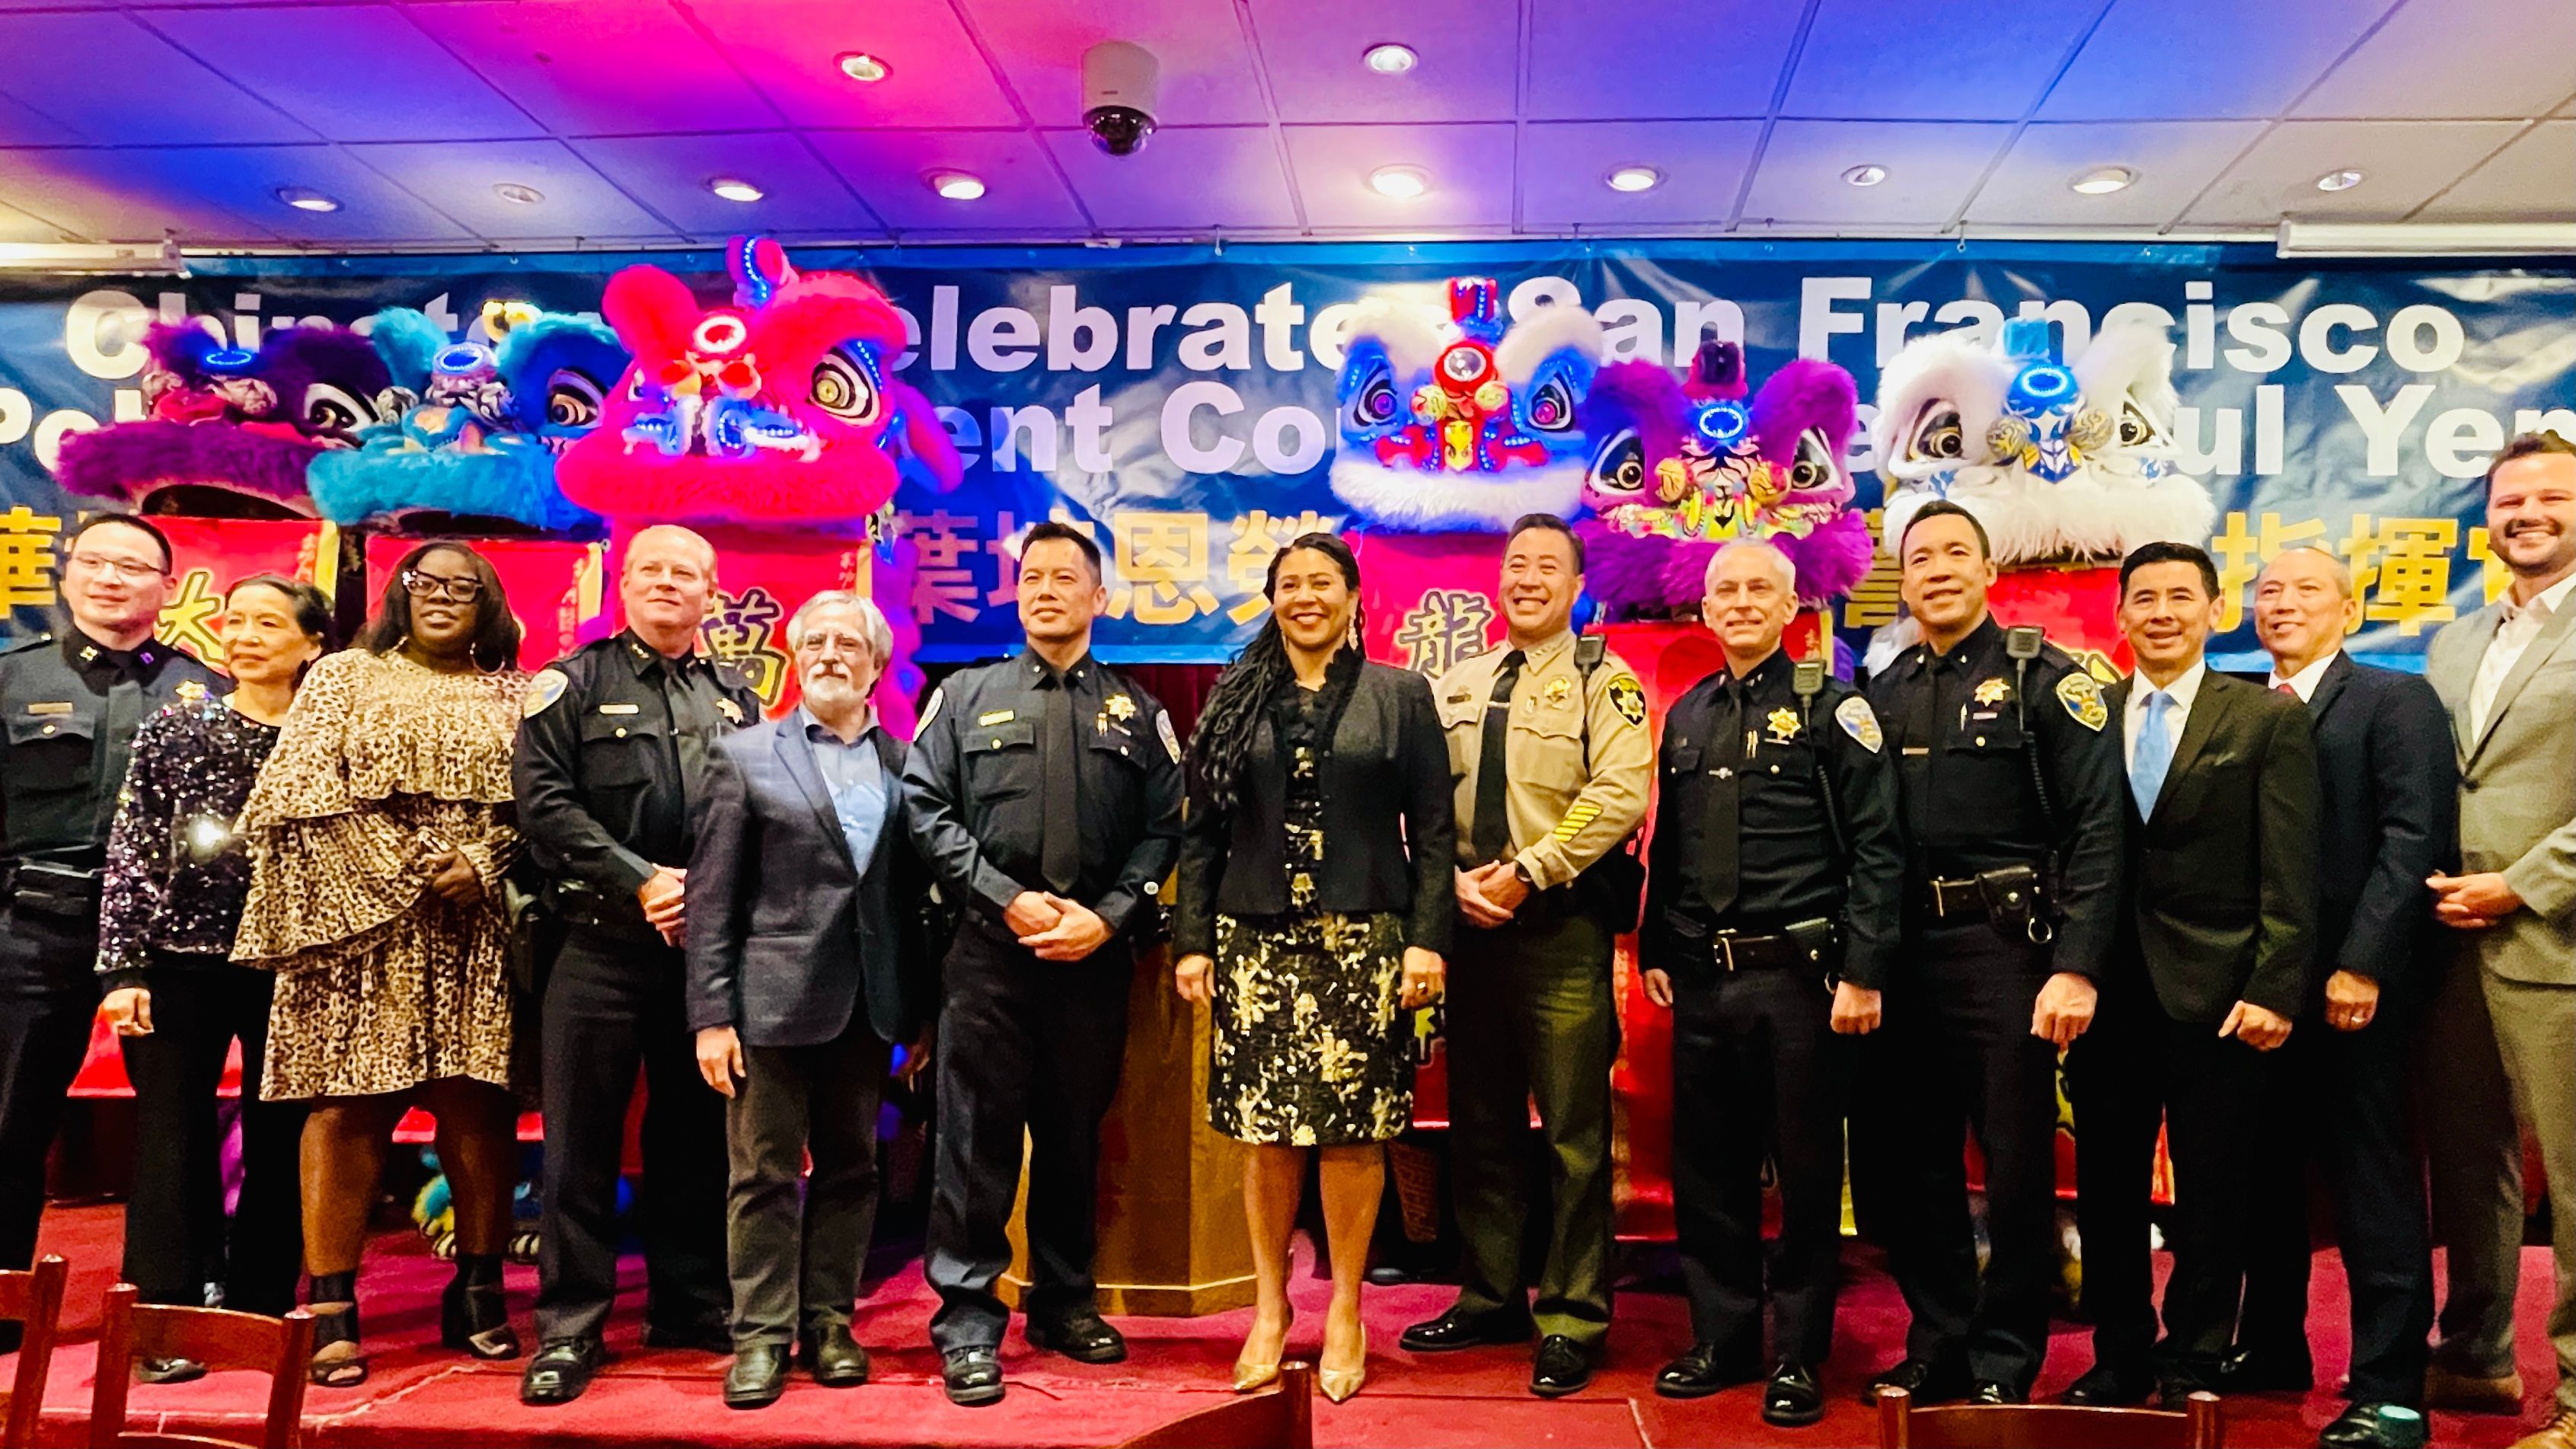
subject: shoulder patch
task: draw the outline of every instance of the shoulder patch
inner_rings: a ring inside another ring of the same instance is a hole
[[[546,710],[564,695],[569,685],[568,677],[559,669],[547,668],[532,676],[522,702],[523,717],[532,717]]]
[[[2079,670],[2065,675],[2057,682],[2054,692],[2067,712],[2078,724],[2091,731],[2100,732],[2108,722],[2108,710],[2099,688],[2089,673]]]
[[[1647,702],[1640,682],[1632,673],[1622,672],[1611,678],[1608,688],[1610,702],[1622,718],[1635,726],[1644,727],[1648,718]]]
[[[1834,717],[1839,726],[1858,743],[1873,754],[1879,753],[1883,746],[1883,737],[1878,720],[1864,697],[1854,693],[1835,707]]]
[[[1182,746],[1167,711],[1158,711],[1156,715],[1157,734],[1175,765],[1182,762]]]
[[[924,705],[918,718],[916,726],[916,733],[929,727],[937,715],[944,701],[944,686],[935,689]]]

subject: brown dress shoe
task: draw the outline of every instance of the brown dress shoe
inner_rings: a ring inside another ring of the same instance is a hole
[[[2470,1413],[2519,1414],[2523,1400],[2523,1384],[2517,1372],[2498,1377],[2487,1377],[2465,1374],[2434,1364],[2426,1370],[2423,1402],[2429,1407]]]
[[[2561,1408],[2545,1426],[2535,1433],[2517,1441],[2512,1449],[2576,1449],[2576,1411]]]

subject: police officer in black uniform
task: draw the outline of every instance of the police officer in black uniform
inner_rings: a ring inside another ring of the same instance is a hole
[[[1912,1315],[1905,1359],[1872,1380],[1864,1396],[1895,1386],[1924,1401],[2023,1402],[2043,1364],[2056,1253],[2054,1214],[2057,1053],[2089,1025],[2115,918],[2123,842],[2121,739],[2097,684],[2080,663],[2030,630],[2004,630],[1987,611],[1986,593],[1996,576],[1983,526],[1959,505],[1938,500],[1913,515],[1899,541],[1903,596],[1925,638],[1872,678],[1868,693],[1896,751],[1907,830],[1904,979],[1890,990],[1889,1033],[1873,1045],[1872,1097],[1889,1189],[1883,1194],[1892,1268]],[[1961,1149],[1963,1126],[1974,1133],[1985,1163],[1991,1255],[1981,1287]]]
[[[943,1002],[936,1033],[937,1154],[925,1273],[943,1301],[930,1326],[952,1402],[970,1405],[998,1402],[1004,1391],[997,1353],[1009,1314],[992,1289],[1011,1257],[1007,1237],[1026,1133],[1029,1146],[1027,1229],[1033,1281],[1025,1301],[1029,1343],[1090,1364],[1123,1360],[1124,1339],[1098,1316],[1092,1275],[1098,1134],[1121,1071],[1136,934],[1159,919],[1158,894],[1178,855],[1183,780],[1179,736],[1154,697],[1089,655],[1092,618],[1106,605],[1098,546],[1069,526],[1042,522],[1029,530],[1021,551],[1017,601],[1028,647],[1013,658],[953,675],[928,702],[904,774],[908,826],[948,898],[963,903],[963,922],[944,964]]]
[[[19,641],[0,654],[0,922],[0,1268],[25,1269],[32,1261],[44,1198],[46,1157],[89,1040],[99,994],[96,966],[101,875],[109,830],[139,724],[167,703],[203,700],[220,676],[152,635],[173,580],[169,539],[147,521],[101,513],[65,538],[61,593],[69,623],[59,631]],[[15,1349],[20,1325],[0,1323],[0,1353]]]
[[[693,841],[691,809],[713,740],[759,716],[760,700],[744,667],[700,652],[699,631],[715,586],[715,554],[705,539],[682,528],[656,525],[627,543],[619,584],[626,628],[565,658],[532,680],[513,767],[518,819],[543,888],[545,914],[563,934],[543,988],[541,1029],[546,1160],[537,1323],[542,1346],[525,1371],[520,1396],[530,1405],[566,1404],[584,1392],[602,1355],[600,1334],[616,1290],[617,1196],[627,1110],[640,1059],[648,1097],[641,1131],[647,1344],[730,1352],[725,1222],[727,1166],[724,1102],[700,1081],[686,1015],[682,884]]]
[[[1674,1208],[1694,1345],[1657,1375],[1659,1395],[1696,1398],[1760,1376],[1764,1338],[1763,1159],[1776,1162],[1782,1201],[1778,1253],[1769,1275],[1775,1346],[1761,1412],[1775,1426],[1811,1425],[1824,1413],[1816,1374],[1830,1352],[1837,1290],[1848,1046],[1841,1038],[1875,1030],[1899,928],[1902,849],[1895,773],[1869,702],[1818,664],[1792,664],[1779,645],[1796,608],[1794,565],[1769,543],[1728,543],[1711,560],[1702,615],[1725,649],[1726,665],[1676,700],[1666,719],[1659,763],[1663,787],[1639,949],[1647,997],[1673,1010]]]

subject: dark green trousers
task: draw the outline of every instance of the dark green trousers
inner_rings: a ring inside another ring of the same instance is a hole
[[[1610,1074],[1617,1041],[1610,932],[1558,890],[1531,899],[1511,923],[1488,931],[1462,922],[1454,939],[1446,1010],[1447,1070],[1451,1115],[1450,1165],[1454,1213],[1466,1247],[1458,1309],[1472,1313],[1530,1308],[1540,1332],[1596,1346],[1606,1334],[1611,1312],[1609,1260],[1612,1243]],[[1545,1192],[1550,1205],[1547,1251],[1531,1306],[1523,1270],[1524,1229],[1532,1192]],[[1546,1149],[1544,1182],[1531,1169],[1528,1142],[1529,1104],[1535,1101]]]

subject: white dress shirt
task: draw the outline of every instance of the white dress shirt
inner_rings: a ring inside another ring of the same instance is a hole
[[[2576,573],[2543,590],[2529,605],[2516,605],[2509,593],[2498,600],[2499,622],[2483,654],[2468,699],[2471,741],[2483,738],[2497,692],[2542,628],[2564,605],[2571,589],[2576,589]]]
[[[2276,691],[2284,684],[2288,684],[2303,703],[2311,701],[2324,673],[2343,652],[2338,648],[2302,669],[2297,674],[2286,678],[2279,673],[2277,667],[2270,673],[2267,686]]]
[[[2208,672],[2204,657],[2162,691],[2174,701],[2165,721],[2169,745],[2177,748],[2197,693]],[[2133,676],[2124,714],[2124,757],[2134,770],[2137,740],[2147,712],[2145,703],[2156,688],[2142,672]]]

